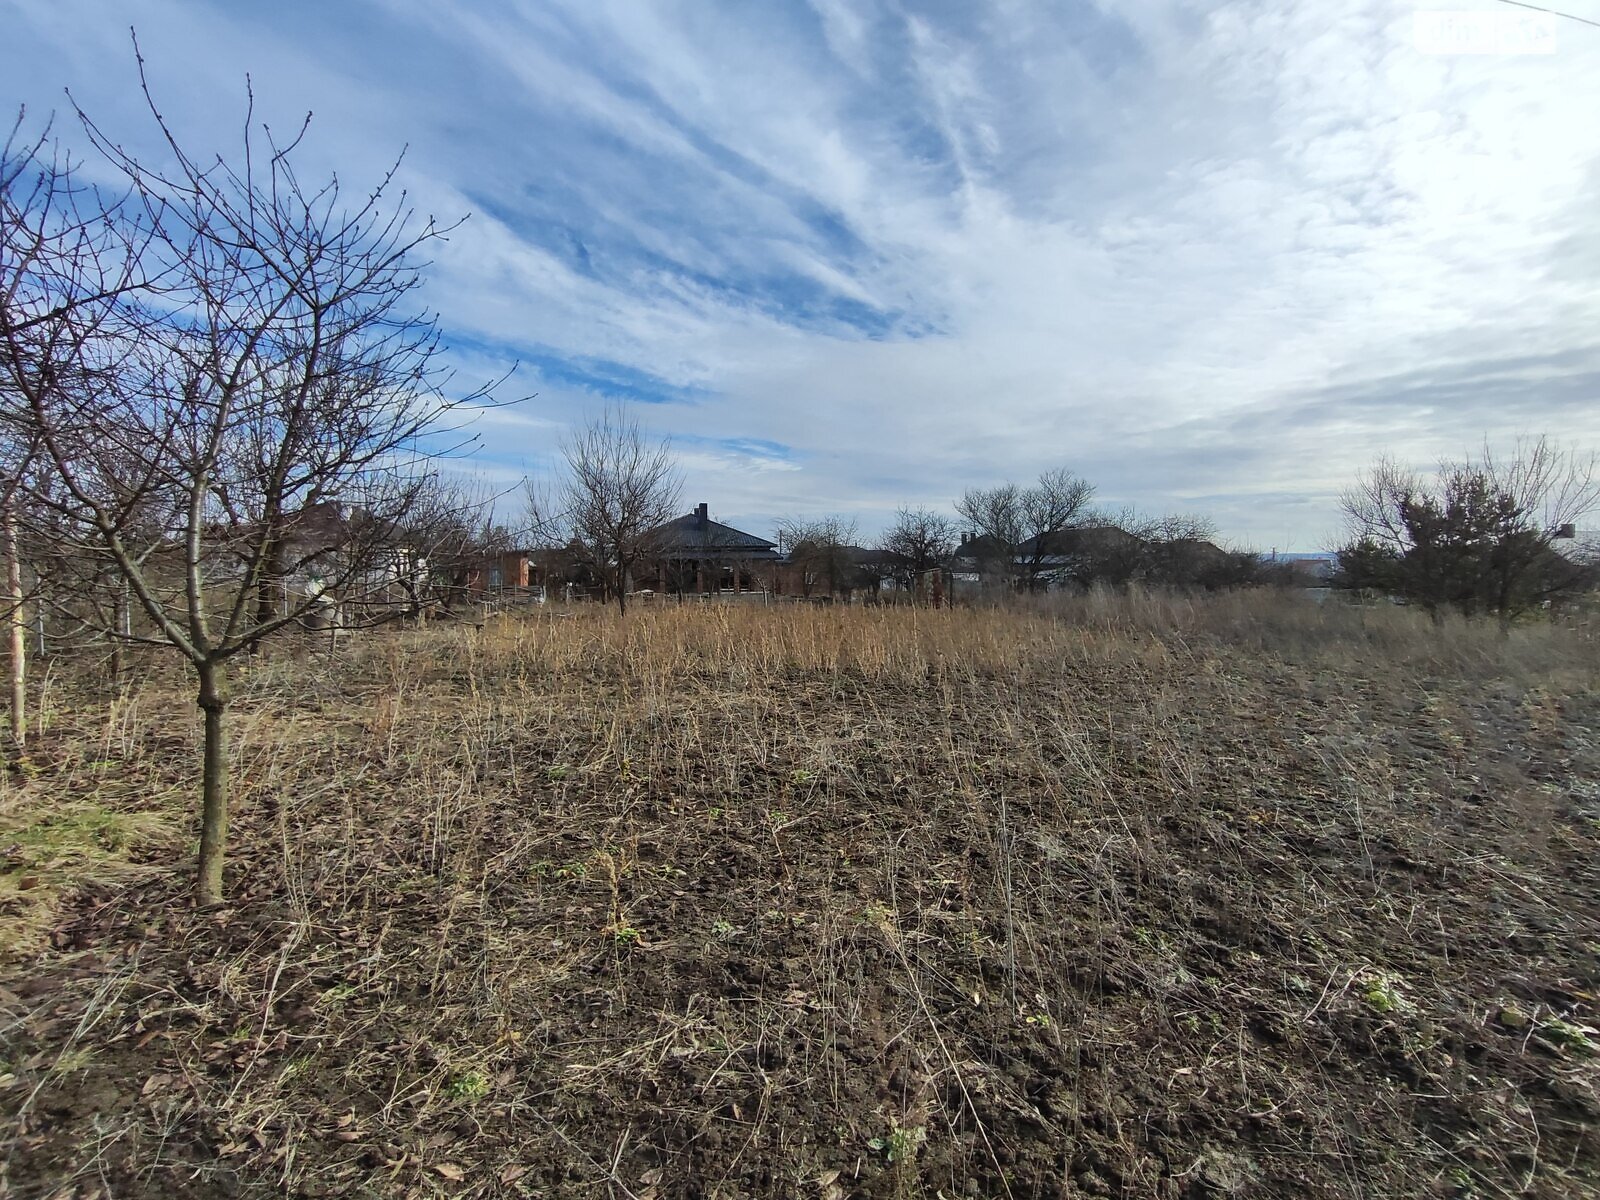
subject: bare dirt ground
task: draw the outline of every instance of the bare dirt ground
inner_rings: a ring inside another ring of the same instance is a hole
[[[19,1197],[397,1196],[550,1197],[1464,1197],[1600,1196],[1600,747],[1595,738],[1600,648],[1577,630],[1430,628],[1403,612],[1324,610],[1252,599],[1076,606],[1054,613],[682,609],[617,617],[600,611],[369,639],[335,658],[284,652],[235,678],[237,811],[229,907],[197,913],[187,899],[197,721],[177,678],[156,671],[115,697],[53,679],[40,697],[49,725],[0,798],[0,917],[10,949],[0,973],[0,1194]]]

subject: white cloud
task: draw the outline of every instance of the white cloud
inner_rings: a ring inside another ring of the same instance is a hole
[[[314,159],[362,182],[408,140],[407,182],[427,211],[478,213],[439,253],[427,293],[474,368],[520,356],[535,363],[512,390],[539,392],[528,427],[501,419],[497,450],[523,439],[531,461],[599,391],[549,364],[601,361],[690,391],[647,415],[684,439],[691,491],[721,511],[769,516],[799,507],[857,514],[868,528],[900,502],[945,502],[966,486],[1066,463],[1098,482],[1110,500],[1207,509],[1237,538],[1313,547],[1333,528],[1332,492],[1381,450],[1426,461],[1496,435],[1543,429],[1600,445],[1600,406],[1579,402],[1600,380],[1600,150],[1590,125],[1600,106],[1600,31],[1568,22],[1553,56],[1442,58],[1417,51],[1410,5],[1130,0],[1069,8],[1035,0],[941,9],[914,3],[522,3],[467,10],[406,0],[277,12],[139,1],[129,14],[185,127],[224,146],[237,113],[216,106],[247,68],[274,113],[315,108]],[[25,4],[0,66],[30,102],[71,81],[91,110],[132,130],[125,50],[85,0]],[[720,442],[788,444],[792,458],[705,450]]]

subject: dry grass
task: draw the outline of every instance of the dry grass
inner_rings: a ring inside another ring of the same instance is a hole
[[[1025,612],[712,608],[564,613],[368,640],[339,658],[284,655],[237,678],[238,841],[229,911],[196,915],[186,906],[184,777],[196,731],[177,681],[153,678],[110,705],[61,694],[33,776],[8,783],[3,817],[17,844],[3,914],[27,934],[5,985],[0,1107],[17,1119],[0,1183],[18,1194],[134,1195],[843,1196],[1588,1195],[1596,1185],[1594,1002],[1600,934],[1600,755],[1590,735],[1599,651],[1579,630],[1434,628],[1407,611],[1330,609],[1247,595],[1208,600],[1087,598]]]

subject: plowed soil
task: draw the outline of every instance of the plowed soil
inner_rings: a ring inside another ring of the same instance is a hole
[[[20,1197],[404,1196],[543,1197],[1467,1197],[1600,1195],[1600,753],[1594,645],[1579,630],[1434,631],[1404,613],[1210,612],[1180,605],[1153,616],[808,611],[585,613],[370,639],[335,656],[288,651],[235,677],[236,815],[227,907],[198,912],[188,898],[197,721],[178,681],[158,672],[114,698],[68,692],[4,796],[0,904],[16,940],[0,975],[0,1193]],[[144,833],[78,855],[50,850],[51,812],[86,802]]]

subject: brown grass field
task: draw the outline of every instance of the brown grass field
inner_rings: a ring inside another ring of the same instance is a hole
[[[115,695],[81,669],[56,663],[34,682],[39,735],[0,790],[0,1194],[11,1197],[907,1197],[1568,1197],[1600,1195],[1600,703],[1600,645],[1581,628],[1429,626],[1417,615],[1246,595],[1203,600],[1080,600],[1031,611],[775,608],[557,612],[357,639],[336,652],[288,646],[234,673],[236,814],[229,907],[200,912],[189,901],[199,723],[183,677],[156,659]]]

